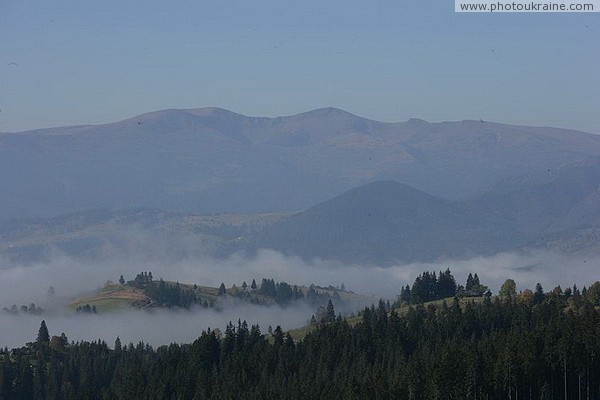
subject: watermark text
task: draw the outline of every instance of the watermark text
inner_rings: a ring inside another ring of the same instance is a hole
[[[514,12],[550,12],[554,13],[559,12],[600,12],[600,0],[583,0],[579,2],[573,0],[564,2],[558,1],[547,2],[531,1],[485,1],[487,0],[471,1],[455,0],[455,12],[478,12],[491,13]]]

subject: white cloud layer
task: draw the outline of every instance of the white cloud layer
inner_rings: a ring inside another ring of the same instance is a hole
[[[159,311],[151,314],[132,310],[102,315],[76,315],[65,310],[64,305],[69,299],[102,286],[108,280],[116,281],[121,273],[130,280],[140,271],[152,271],[155,278],[212,286],[250,283],[254,277],[258,283],[264,277],[299,285],[345,285],[347,289],[373,297],[373,302],[382,297],[394,300],[402,285],[411,284],[416,276],[424,270],[437,271],[449,267],[459,283],[463,285],[469,272],[478,274],[482,283],[488,285],[496,293],[505,279],[511,278],[517,281],[518,289],[533,288],[539,281],[547,291],[559,284],[564,288],[576,283],[580,288],[600,279],[600,257],[585,257],[538,251],[499,254],[491,257],[477,257],[467,260],[449,260],[439,263],[399,265],[387,268],[370,266],[350,265],[318,260],[308,263],[296,257],[287,257],[277,252],[265,250],[250,258],[237,255],[225,260],[195,258],[169,263],[137,260],[133,257],[120,261],[86,263],[63,257],[56,257],[52,262],[26,266],[0,264],[0,307],[33,303],[46,307],[47,312],[42,316],[0,314],[0,346],[16,347],[34,339],[41,320],[45,319],[52,335],[64,332],[72,341],[102,339],[111,344],[118,335],[124,343],[142,340],[154,345],[192,341],[206,328],[223,328],[229,321],[246,320],[250,324],[259,324],[264,332],[269,325],[280,325],[286,329],[302,326],[315,311],[304,306],[288,308],[242,305],[228,308],[221,312],[203,309],[187,312]],[[55,287],[56,297],[51,302],[46,295],[49,286]]]

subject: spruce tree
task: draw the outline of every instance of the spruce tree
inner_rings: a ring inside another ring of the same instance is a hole
[[[335,320],[335,310],[332,302],[331,299],[328,302],[326,309],[325,318],[325,323],[332,322]]]
[[[467,278],[465,289],[467,291],[472,291],[473,289],[474,283],[474,279],[471,273],[470,272]]]
[[[478,290],[476,289],[481,285],[480,282],[479,278],[477,273],[475,273],[475,275],[473,277],[473,282],[474,290]]]
[[[49,343],[50,338],[49,337],[49,332],[45,322],[45,320],[43,320],[40,325],[40,326],[37,337],[37,343]]]
[[[533,304],[540,304],[543,302],[544,298],[544,292],[541,284],[539,282],[536,284],[535,291],[533,298]]]
[[[221,283],[221,284],[218,291],[218,296],[222,296],[226,294],[226,289],[224,283]]]

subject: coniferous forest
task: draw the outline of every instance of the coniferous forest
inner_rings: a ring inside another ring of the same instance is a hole
[[[374,399],[600,399],[600,313],[599,306],[600,282],[580,292],[576,287],[563,291],[558,287],[549,293],[524,291],[517,295],[486,297],[479,301],[455,298],[449,302],[411,305],[399,312],[383,301],[362,311],[358,323],[338,317],[332,321],[320,324],[302,340],[295,341],[278,327],[269,335],[262,334],[258,326],[249,327],[245,322],[230,323],[224,331],[206,330],[192,344],[152,347],[144,343],[122,345],[118,337],[113,346],[101,341],[70,343],[65,335],[51,336],[45,322],[40,327],[36,341],[16,350],[3,349],[0,355],[0,399],[240,399],[369,398]]]

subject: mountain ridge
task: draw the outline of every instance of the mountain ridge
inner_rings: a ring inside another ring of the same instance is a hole
[[[5,185],[0,200],[0,220],[15,217],[58,215],[93,208],[118,208],[144,207],[195,213],[246,213],[299,210],[328,199],[343,191],[372,181],[394,180],[442,198],[453,199],[467,198],[500,180],[520,175],[535,174],[589,157],[600,155],[600,136],[570,130],[515,126],[477,121],[434,123],[417,120],[395,123],[373,121],[335,108],[325,108],[283,117],[249,117],[220,108],[173,109],[143,114],[114,123],[45,129],[0,135],[0,180]]]
[[[600,136],[600,135],[575,129],[554,127],[543,125],[530,125],[510,124],[494,121],[488,121],[467,119],[459,120],[448,120],[433,122],[414,117],[404,121],[382,121],[375,119],[366,117],[335,107],[324,107],[296,113],[270,117],[265,116],[245,114],[220,107],[206,106],[208,107],[186,108],[170,108],[147,112],[115,121],[87,124],[63,125],[15,131],[10,131],[0,132],[0,135],[27,134],[39,132],[43,131],[85,128],[113,125],[125,122],[133,121],[137,122],[144,119],[157,117],[161,115],[167,115],[171,113],[188,114],[199,117],[207,117],[222,116],[269,121],[275,121],[289,119],[322,116],[329,114],[340,115],[384,125],[447,124],[486,124],[500,126],[523,128],[530,130],[544,130],[565,131],[569,132],[595,136]]]

